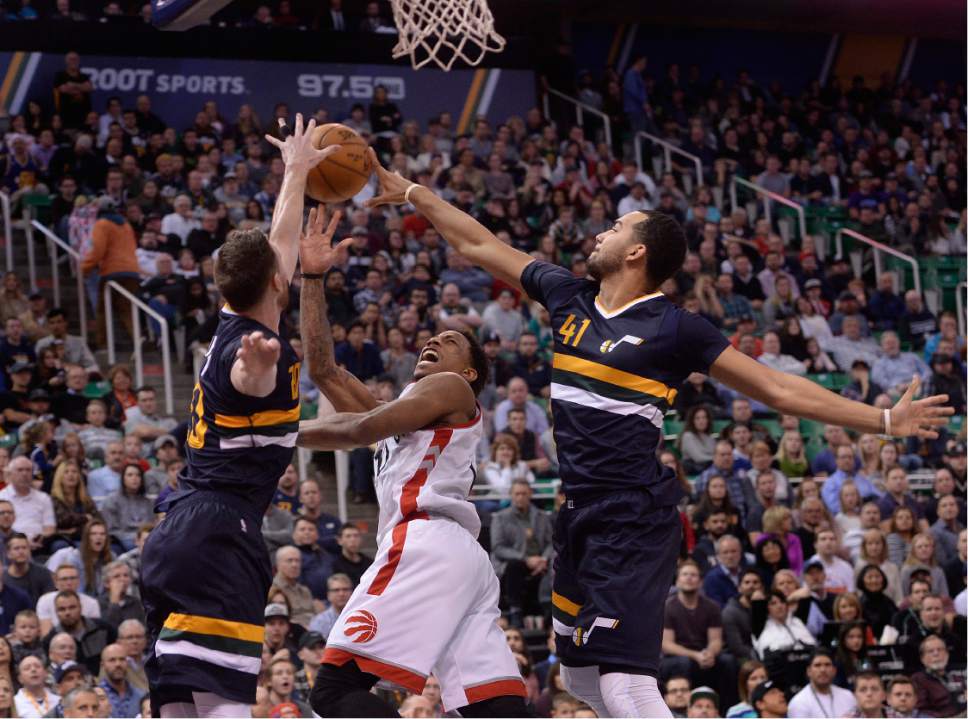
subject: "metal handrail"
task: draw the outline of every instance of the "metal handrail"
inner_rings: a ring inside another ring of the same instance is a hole
[[[51,267],[54,301],[54,306],[60,306],[60,287],[59,264],[57,260],[56,247],[60,248],[66,252],[74,264],[81,334],[86,344],[88,339],[87,306],[83,277],[81,270],[81,256],[76,250],[37,220],[33,220],[31,224],[45,236],[48,242],[48,251],[51,257]]]
[[[736,187],[737,183],[763,196],[793,209],[797,212],[801,237],[801,241],[807,236],[806,221],[806,213],[803,206],[783,196],[765,189],[754,183],[734,175],[730,187],[730,196],[733,209],[738,207]],[[764,209],[765,217],[772,227],[771,208],[770,202],[764,202]],[[818,255],[823,259],[822,247],[817,246]]]
[[[22,214],[23,224],[23,228],[27,243],[28,276],[31,292],[38,292],[35,251],[32,221],[33,214],[30,207],[24,203]]]
[[[843,243],[842,236],[846,235],[871,247],[874,252],[875,279],[879,281],[882,271],[881,253],[887,253],[911,265],[913,269],[914,288],[919,295],[921,294],[921,283],[919,263],[915,258],[890,247],[848,228],[839,228],[835,236],[836,256],[837,260],[843,256]]]
[[[612,146],[612,137],[611,122],[609,117],[606,113],[562,92],[549,87],[543,97],[543,106],[545,118],[550,118],[550,111],[549,94],[552,94],[574,105],[576,112],[576,118],[578,125],[583,127],[583,113],[588,112],[601,118],[604,124],[605,138],[606,143],[611,150]]]
[[[13,258],[12,235],[11,212],[11,207],[9,195],[5,192],[0,191],[0,211],[2,211],[2,216],[4,228],[4,237],[6,260],[6,271],[9,272],[13,271]]]
[[[643,172],[642,157],[642,141],[643,137],[658,145],[663,147],[666,172],[670,172],[672,168],[671,154],[675,153],[688,159],[695,165],[697,186],[705,185],[701,159],[697,156],[683,150],[674,144],[655,135],[639,130],[634,136],[634,146],[636,161],[639,171]]]
[[[964,337],[968,331],[966,327],[965,304],[965,295],[968,290],[968,283],[964,282],[960,282],[956,287],[956,307],[959,333]]]
[[[161,328],[163,376],[166,414],[172,415],[174,411],[169,331],[168,320],[115,281],[111,280],[104,284],[103,294],[107,341],[108,360],[110,365],[115,364],[116,359],[114,339],[113,310],[110,294],[113,290],[130,301],[131,305],[135,364],[136,386],[142,386],[144,381],[140,323],[138,314],[139,310],[156,320]]]

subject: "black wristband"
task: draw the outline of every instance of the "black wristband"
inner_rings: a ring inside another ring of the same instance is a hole
[[[322,273],[301,273],[301,278],[304,279],[317,280],[321,280],[325,278],[325,275]]]

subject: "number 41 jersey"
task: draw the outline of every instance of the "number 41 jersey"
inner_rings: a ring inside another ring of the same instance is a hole
[[[598,283],[577,277],[563,267],[535,260],[522,271],[521,283],[528,295],[548,308],[555,340],[551,390],[554,432],[561,477],[566,496],[595,494],[618,489],[647,489],[659,507],[675,504],[682,493],[672,471],[659,465],[655,452],[661,437],[664,415],[674,400],[680,385],[691,372],[705,373],[728,344],[722,334],[706,320],[675,305],[661,293],[646,294],[608,313],[597,302]]]
[[[297,436],[300,413],[299,390],[300,363],[294,351],[287,341],[258,322],[223,307],[220,313],[219,324],[193,392],[189,432],[186,443],[187,463],[179,479],[180,491],[172,496],[172,500],[196,490],[209,490],[231,494],[244,501],[261,517],[271,501],[279,479],[292,459]],[[257,331],[280,342],[281,348],[275,387],[268,396],[260,398],[241,394],[232,385],[230,374],[243,336]]]

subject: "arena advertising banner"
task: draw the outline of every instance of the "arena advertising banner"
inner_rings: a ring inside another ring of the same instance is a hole
[[[468,129],[476,116],[485,116],[493,121],[524,112],[535,103],[534,74],[528,70],[487,69],[442,71],[389,65],[324,64],[224,59],[82,56],[82,70],[92,78],[94,108],[102,112],[108,97],[118,95],[125,106],[133,106],[137,95],[148,94],[152,99],[154,112],[178,129],[191,124],[204,101],[215,100],[223,117],[231,121],[242,104],[251,104],[262,119],[268,119],[276,102],[286,102],[294,110],[311,113],[323,106],[334,120],[343,119],[354,103],[368,104],[376,86],[383,85],[405,119],[425,120],[443,111],[451,112],[459,129]],[[53,78],[65,65],[62,54],[19,52],[0,52],[0,106],[12,115],[22,111],[29,100],[38,100],[47,110],[51,110]]]

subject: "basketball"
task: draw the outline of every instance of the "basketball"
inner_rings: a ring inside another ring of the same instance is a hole
[[[320,149],[333,145],[339,145],[340,149],[320,162],[308,175],[306,193],[319,202],[329,203],[345,201],[358,193],[366,183],[372,171],[371,163],[367,152],[368,144],[362,137],[349,127],[336,123],[327,123],[314,129],[313,144]]]

